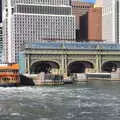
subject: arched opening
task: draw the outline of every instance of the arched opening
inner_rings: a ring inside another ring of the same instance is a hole
[[[107,62],[105,62],[102,66],[102,72],[115,72],[116,71],[118,66],[120,63],[120,61],[118,65],[118,62],[110,61]]]
[[[70,75],[72,73],[84,73],[88,71],[89,68],[89,70],[94,68],[93,64],[87,61],[76,61],[71,63],[70,63],[68,67],[68,75]]]
[[[42,72],[48,73],[55,72],[55,70],[59,70],[59,66],[56,62],[48,61],[37,61],[39,62],[35,62],[34,65],[33,63],[30,69],[30,73],[33,74],[40,74],[38,73]]]

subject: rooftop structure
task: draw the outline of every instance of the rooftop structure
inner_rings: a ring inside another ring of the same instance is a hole
[[[120,45],[118,44],[112,44],[108,43],[110,44],[99,42],[40,42],[38,43],[26,43],[25,45],[25,49],[50,49],[48,48],[53,49],[75,49],[86,50],[90,51],[88,50],[94,50],[98,49],[99,51],[99,49],[104,50],[113,50],[117,51],[118,50],[119,52],[120,48]]]
[[[13,64],[0,64],[0,70],[19,70],[19,65],[17,64],[11,63]]]

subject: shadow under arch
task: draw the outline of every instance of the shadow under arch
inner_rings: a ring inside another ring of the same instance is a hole
[[[50,73],[52,69],[59,69],[60,67],[58,64],[58,63],[51,61],[38,61],[34,63],[33,63],[30,68],[30,73],[33,74],[39,74],[41,72]]]
[[[71,63],[68,65],[68,75],[70,75],[72,73],[85,73],[87,68],[90,69],[88,68],[92,68],[93,70],[94,66],[93,63],[86,61],[75,61]]]
[[[112,72],[115,72],[119,66],[120,69],[120,61],[108,61],[104,63],[103,64],[101,68],[103,73],[104,72],[110,72],[108,73]]]

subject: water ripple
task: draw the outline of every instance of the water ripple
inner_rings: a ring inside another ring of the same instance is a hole
[[[83,120],[119,120],[120,116],[120,94],[119,96],[120,90],[120,83],[117,84],[117,86],[113,84],[106,83],[108,87],[102,86],[105,84],[99,82],[95,82],[95,85],[94,83],[90,84],[78,85],[73,85],[58,87],[21,87],[15,88],[17,87],[7,88],[0,88],[0,120],[31,120]],[[114,87],[111,86],[113,85]]]

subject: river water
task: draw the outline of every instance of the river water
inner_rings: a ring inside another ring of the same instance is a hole
[[[78,84],[61,86],[57,87],[14,87],[10,88],[8,87],[4,88],[0,87],[0,120],[120,120],[120,82],[100,81],[93,81],[91,82]]]

